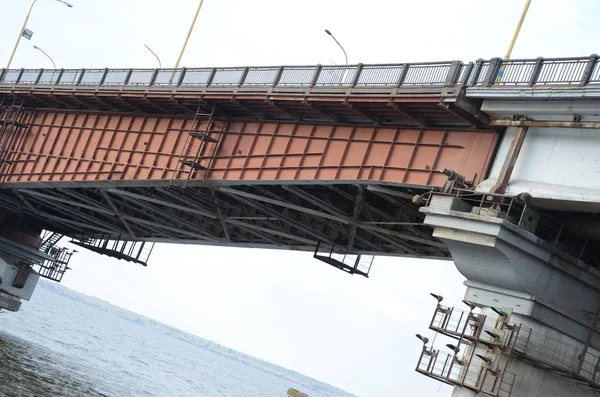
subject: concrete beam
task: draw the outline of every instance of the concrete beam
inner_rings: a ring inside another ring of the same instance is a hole
[[[467,278],[470,291],[477,291],[466,298],[485,307],[494,304],[513,308],[516,313],[531,317],[580,341],[584,341],[588,332],[589,321],[584,312],[595,312],[597,304],[600,300],[600,271],[570,256],[525,230],[499,218],[471,213],[469,209],[455,203],[458,199],[448,200],[447,196],[435,195],[431,201],[431,206],[420,209],[426,214],[425,223],[435,228],[433,236],[441,240],[446,244],[459,271]],[[492,294],[495,301],[485,298]]]

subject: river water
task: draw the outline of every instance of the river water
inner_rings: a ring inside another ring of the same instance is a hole
[[[123,397],[130,396],[259,397],[285,397],[288,387],[294,387],[302,391],[302,387],[247,365],[156,331],[152,329],[63,296],[41,286],[37,289],[31,302],[25,302],[18,313],[0,312],[0,396],[44,396],[59,397],[82,396],[108,396]],[[308,392],[310,397],[326,397],[314,392]]]

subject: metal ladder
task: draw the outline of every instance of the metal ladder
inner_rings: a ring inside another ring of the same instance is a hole
[[[58,243],[63,236],[62,234],[49,231],[45,231],[42,237],[42,243],[40,247],[40,251],[47,253],[49,252],[52,247]]]
[[[25,133],[29,127],[28,123],[31,113],[24,110],[24,100],[19,100],[15,98],[4,98],[0,100],[0,170],[1,182],[5,179],[12,164],[15,156],[22,144],[26,134]]]
[[[185,142],[183,151],[180,153],[175,170],[170,181],[169,186],[174,185],[180,174],[187,171],[186,177],[182,187],[186,188],[190,180],[200,171],[204,171],[208,171],[220,140],[214,138],[213,129],[215,108],[214,105],[210,113],[203,113],[199,105],[196,111]],[[203,132],[194,130],[201,116],[209,116]],[[206,172],[203,174],[203,180],[206,180]],[[187,154],[190,152],[194,153],[193,157]],[[211,151],[208,145],[213,145]],[[205,160],[209,160],[204,164],[201,163]],[[205,154],[210,154],[210,156],[202,156]]]

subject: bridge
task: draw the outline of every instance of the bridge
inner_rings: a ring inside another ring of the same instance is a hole
[[[439,296],[430,330],[457,339],[449,355],[425,343],[416,371],[456,387],[455,395],[557,395],[567,389],[585,396],[600,388],[597,380],[600,342],[596,328],[600,295],[598,205],[598,102],[600,75],[597,55],[580,58],[460,61],[374,65],[151,69],[13,69],[0,71],[0,278],[0,307],[17,310],[21,299],[29,299],[39,276],[61,281],[72,253],[58,245],[62,237],[98,253],[145,265],[155,242],[165,242],[314,251],[315,258],[349,273],[368,276],[373,254],[451,260],[468,280],[465,302],[482,310],[477,314],[443,306]]]

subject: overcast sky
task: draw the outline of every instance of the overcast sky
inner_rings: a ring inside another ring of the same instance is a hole
[[[157,245],[147,268],[83,252],[74,257],[71,270],[64,279],[65,285],[249,354],[277,363],[365,397],[388,397],[401,395],[448,396],[451,389],[414,372],[420,346],[413,334],[426,331],[435,304],[428,292],[442,293],[447,303],[459,305],[464,292],[463,279],[451,263],[397,258],[376,258],[370,279],[347,275],[313,259],[308,253],[166,245]],[[323,30],[330,29],[347,50],[350,63],[394,63],[457,60],[467,61],[504,55],[525,0],[419,0],[415,1],[399,0],[206,0],[181,66],[222,66],[343,63],[343,53]],[[51,55],[59,67],[156,67],[156,60],[142,45],[147,44],[161,57],[164,67],[174,64],[198,0],[72,0],[73,9],[51,0],[39,0],[27,27],[35,33],[31,41],[22,40],[12,67],[50,68],[52,63],[32,47],[34,43]],[[598,52],[600,0],[534,0],[512,58],[585,56]],[[30,3],[25,0],[0,0],[0,59],[7,59]]]

